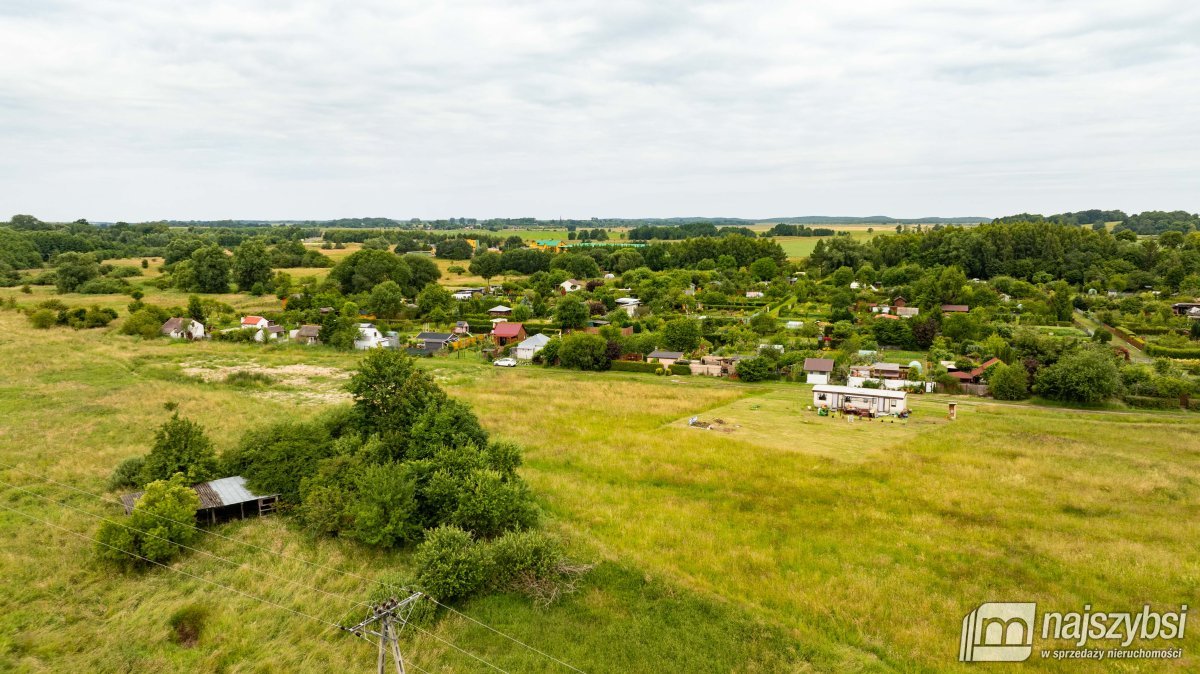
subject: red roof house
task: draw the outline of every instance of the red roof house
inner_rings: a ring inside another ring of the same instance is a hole
[[[503,346],[514,340],[521,341],[525,339],[527,335],[522,323],[508,322],[503,322],[495,324],[491,334],[497,345]]]

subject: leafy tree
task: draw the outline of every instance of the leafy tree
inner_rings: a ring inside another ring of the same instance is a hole
[[[561,298],[556,307],[556,319],[564,329],[578,329],[586,326],[590,315],[588,308],[579,297],[572,293]]]
[[[361,421],[362,429],[367,432],[382,432],[395,429],[409,429],[429,406],[437,404],[446,399],[446,395],[427,372],[415,366],[415,360],[399,351],[379,349],[370,351],[360,364],[359,371],[352,377],[348,387],[355,400],[355,410]]]
[[[749,326],[754,332],[764,336],[769,335],[778,331],[778,322],[769,312],[763,311],[755,314],[750,318]]]
[[[573,277],[577,279],[586,279],[600,276],[600,270],[596,260],[587,255],[572,253],[563,253],[554,257],[550,263],[550,269],[560,269],[566,271]]]
[[[738,361],[736,367],[736,371],[739,379],[746,382],[754,382],[763,381],[774,377],[774,367],[770,359],[761,356],[743,359]]]
[[[436,310],[448,311],[453,305],[455,301],[447,289],[436,283],[430,283],[421,290],[417,297],[416,302],[419,312],[422,316],[426,316],[432,313]]]
[[[242,243],[233,251],[232,268],[233,279],[240,291],[245,292],[260,284],[264,286],[270,283],[272,278],[271,259],[265,246],[260,240],[252,239]]]
[[[473,251],[470,245],[465,239],[459,238],[453,238],[438,243],[436,249],[436,256],[439,258],[457,260],[465,260],[470,259]]]
[[[129,519],[104,521],[98,533],[98,551],[101,557],[124,565],[133,566],[146,562],[163,564],[177,556],[184,547],[192,543],[199,532],[193,525],[200,504],[199,497],[180,473],[167,480],[156,480],[147,485],[145,493],[137,500]]]
[[[1058,321],[1071,321],[1073,309],[1072,298],[1072,293],[1068,284],[1063,281],[1058,281],[1052,285],[1050,303],[1053,310]]]
[[[749,271],[756,280],[763,281],[768,281],[779,275],[779,269],[774,259],[768,258],[760,258],[752,263],[749,268]]]
[[[86,282],[100,275],[99,265],[94,255],[74,252],[67,252],[59,255],[55,261],[55,283],[58,293],[67,293],[74,292]]]
[[[456,400],[445,398],[431,402],[416,418],[409,432],[410,440],[405,457],[396,458],[422,459],[432,457],[439,449],[449,447],[471,447],[476,453],[478,448],[487,446],[488,437],[470,406]]]
[[[356,479],[356,494],[350,508],[353,525],[351,532],[354,537],[369,545],[384,547],[395,547],[414,542],[420,538],[421,529],[416,520],[416,485],[411,472],[404,464],[389,463],[380,465],[368,465],[363,468]]]
[[[193,295],[188,298],[187,312],[189,318],[202,324],[206,323],[206,316],[202,302],[198,296]]]
[[[513,309],[512,317],[515,322],[525,322],[529,320],[533,317],[533,310],[526,304],[522,303],[516,305]]]
[[[570,334],[563,338],[558,351],[558,356],[561,366],[583,370],[605,370],[609,368],[610,362],[607,356],[607,342],[602,336],[586,333],[576,332]]]
[[[331,313],[323,316],[318,337],[321,343],[335,349],[348,350],[353,348],[354,341],[358,339],[359,334],[356,319]]]
[[[258,493],[278,493],[281,500],[293,504],[300,503],[300,486],[303,479],[315,473],[320,461],[333,455],[333,442],[326,425],[318,422],[299,423],[286,422],[246,432],[237,448],[223,456],[223,463],[230,472],[243,475]]]
[[[229,292],[230,260],[223,249],[215,245],[197,249],[191,256],[191,271],[195,291],[203,293],[224,293]]]
[[[200,425],[179,415],[177,411],[156,432],[154,443],[143,467],[142,476],[143,483],[167,479],[180,472],[192,483],[207,481],[216,476],[217,460],[211,442]]]
[[[677,318],[665,323],[661,331],[663,346],[668,349],[685,353],[693,351],[699,347],[702,337],[699,321],[688,318]]]
[[[481,277],[490,285],[490,280],[501,273],[503,269],[502,259],[500,254],[492,252],[482,252],[474,257],[471,261],[469,267],[470,272]]]
[[[1001,400],[1021,400],[1028,397],[1028,375],[1024,367],[1017,365],[998,364],[991,369],[988,379],[989,391],[994,399]]]
[[[413,296],[432,283],[436,283],[441,277],[441,272],[436,263],[429,256],[408,254],[400,259],[407,265],[410,271],[409,285],[404,288],[406,295]]]
[[[1118,392],[1120,385],[1118,368],[1112,354],[1101,348],[1081,348],[1060,358],[1055,364],[1044,368],[1038,373],[1034,387],[1034,392],[1044,397],[1072,402],[1095,403],[1113,397]]]
[[[371,291],[367,306],[372,313],[383,318],[393,318],[399,315],[404,309],[405,305],[403,293],[399,285],[394,281],[389,280],[376,285]]]
[[[410,283],[412,276],[411,270],[401,258],[389,252],[381,250],[359,250],[347,257],[332,268],[328,277],[338,284],[342,293],[347,295],[357,293],[368,292],[377,285],[386,281],[393,281],[403,288]]]

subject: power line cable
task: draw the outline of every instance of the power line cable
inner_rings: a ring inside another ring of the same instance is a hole
[[[182,522],[154,513],[147,513],[162,520],[186,526],[213,536],[287,559],[299,562],[310,566],[377,584],[391,590],[398,587],[383,581],[289,555],[247,542],[238,540],[210,530],[198,527],[193,523]],[[580,674],[586,674],[584,671],[523,641],[507,633],[497,629],[471,616],[426,595],[429,600],[452,613],[480,626],[564,667]],[[9,464],[0,464],[0,469],[14,470],[38,479],[108,502],[124,506],[120,499],[114,499],[69,485],[40,474]]]

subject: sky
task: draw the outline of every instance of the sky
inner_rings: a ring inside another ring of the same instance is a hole
[[[760,218],[806,215],[981,216],[1103,208],[1200,211],[1200,4],[1189,0],[941,1],[632,2],[627,0],[315,1],[4,0],[0,5],[0,217],[27,212],[45,220],[264,219],[508,217],[559,218],[709,216]]]

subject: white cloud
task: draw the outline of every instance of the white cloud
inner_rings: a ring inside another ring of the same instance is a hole
[[[1011,2],[645,2],[586,0],[427,3],[236,1],[188,4],[107,0],[44,0],[0,5],[0,213],[30,212],[49,219],[396,216],[633,216],[705,214],[756,217],[805,214],[981,215],[1088,208],[1197,209],[1200,168],[1200,6],[1181,1]]]

